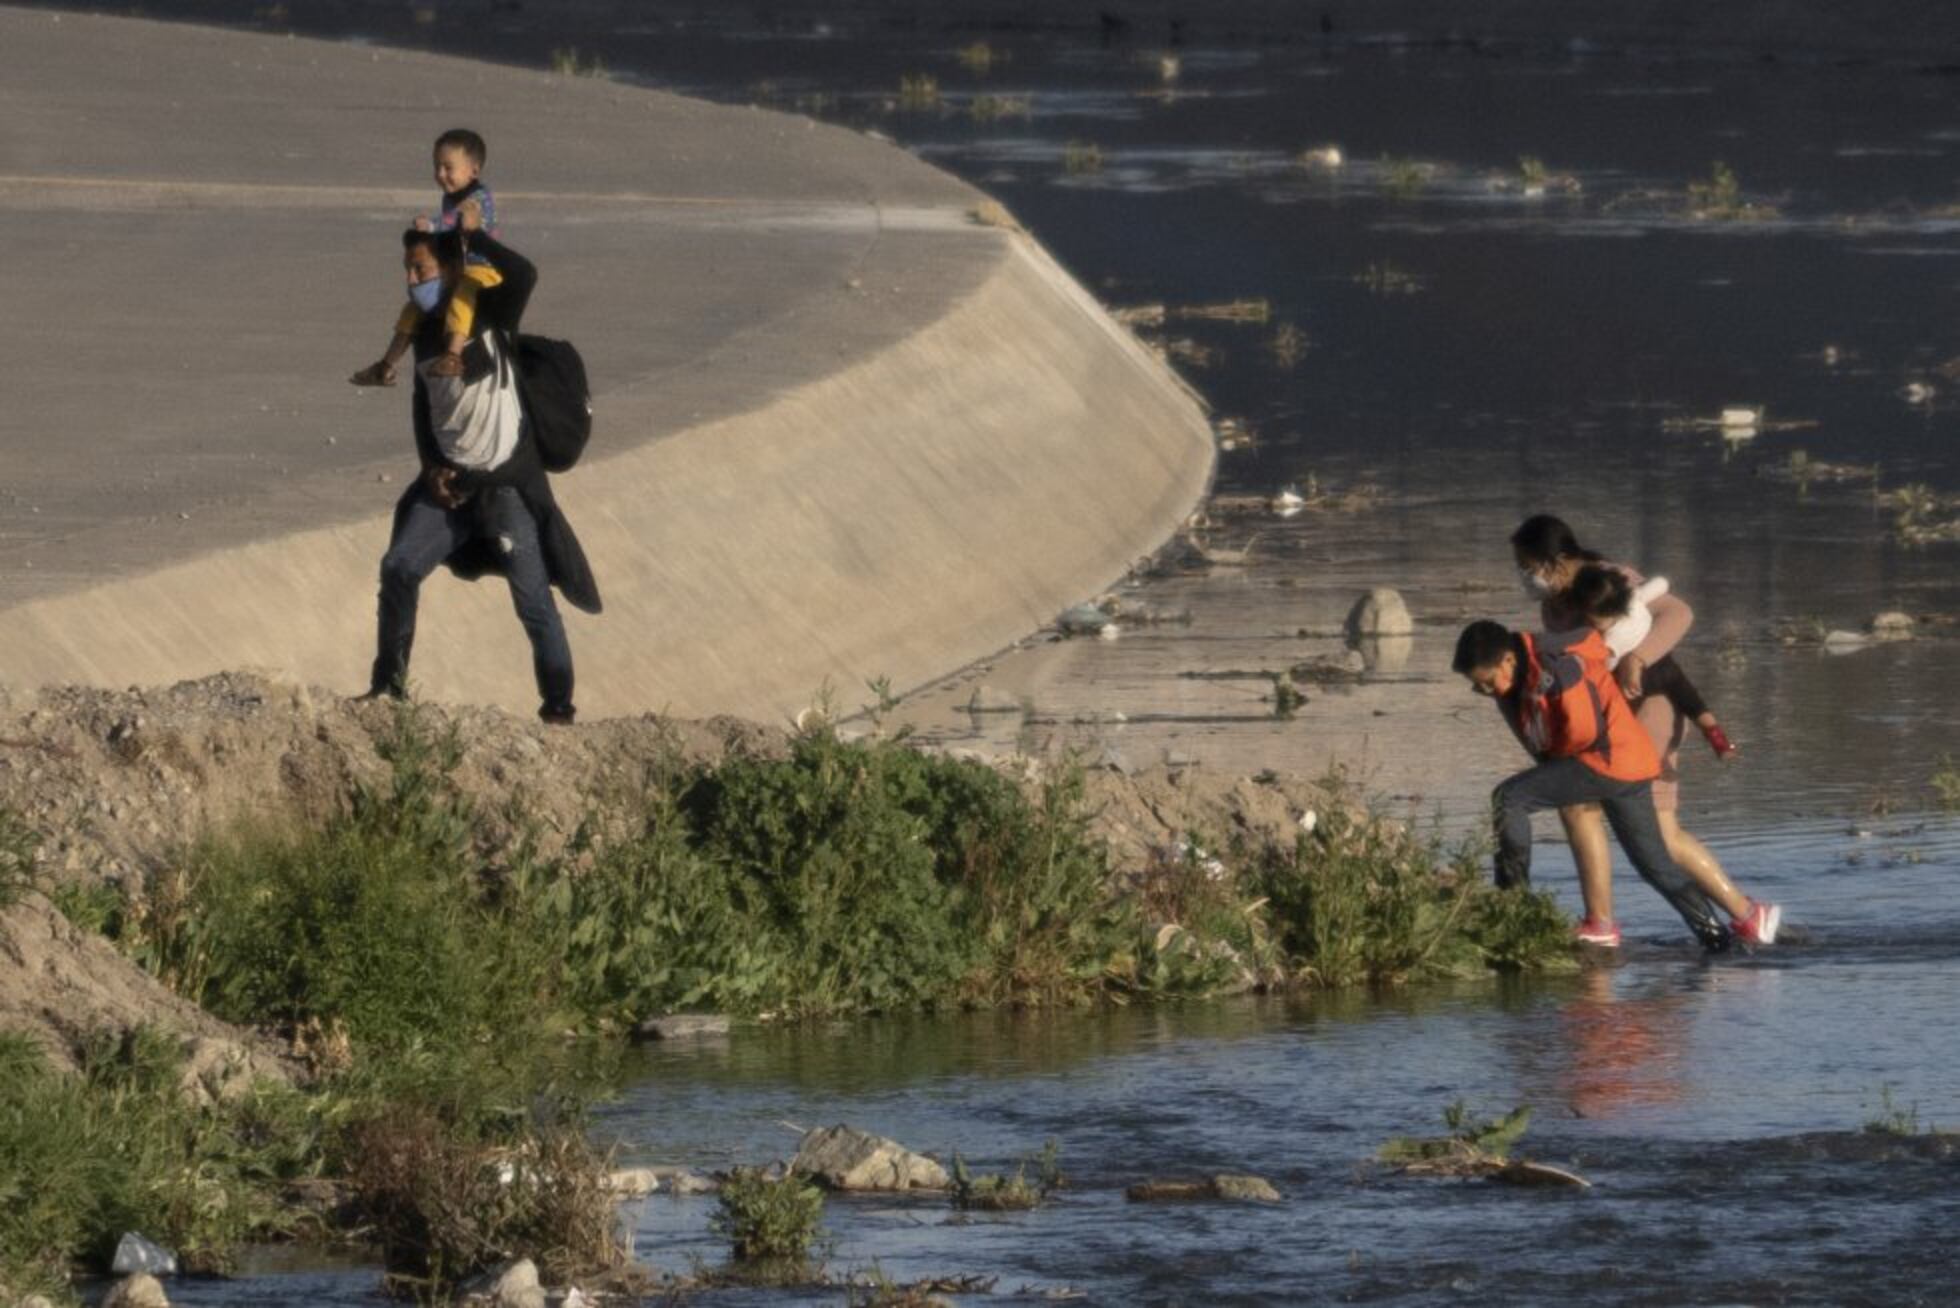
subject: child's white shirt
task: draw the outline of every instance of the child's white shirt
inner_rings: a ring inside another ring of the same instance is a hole
[[[1603,638],[1611,655],[1610,667],[1636,648],[1650,633],[1653,623],[1649,604],[1667,593],[1670,585],[1665,577],[1658,576],[1647,579],[1633,590],[1628,612],[1604,631]]]

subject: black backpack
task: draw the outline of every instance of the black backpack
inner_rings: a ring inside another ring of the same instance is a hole
[[[554,473],[566,472],[578,462],[590,438],[592,427],[592,406],[585,368],[579,353],[570,342],[529,334],[514,334],[509,337],[509,355],[515,371],[520,399],[545,470]]]

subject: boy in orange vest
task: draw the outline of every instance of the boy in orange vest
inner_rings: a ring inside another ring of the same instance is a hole
[[[1529,885],[1532,812],[1587,802],[1598,803],[1637,872],[1672,905],[1707,949],[1727,949],[1732,937],[1710,901],[1668,854],[1652,801],[1651,782],[1660,772],[1660,760],[1650,739],[1634,717],[1609,670],[1610,654],[1596,630],[1552,642],[1487,620],[1471,623],[1459,636],[1452,668],[1469,679],[1475,692],[1493,698],[1507,724],[1537,763],[1503,782],[1493,791],[1493,813],[1498,845],[1494,875],[1497,886]]]

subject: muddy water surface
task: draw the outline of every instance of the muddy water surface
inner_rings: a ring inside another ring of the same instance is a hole
[[[1388,803],[1466,830],[1491,783],[1519,761],[1493,717],[1444,671],[1455,628],[1474,615],[1527,620],[1503,538],[1526,513],[1556,510],[1609,555],[1668,576],[1700,615],[1682,656],[1745,749],[1724,769],[1690,743],[1687,814],[1747,888],[1790,905],[1792,941],[1766,955],[1705,963],[1631,878],[1619,896],[1631,934],[1623,958],[1575,977],[1299,1001],[1263,1000],[1087,1015],[889,1021],[737,1036],[702,1049],[649,1052],[601,1128],[644,1158],[714,1167],[787,1153],[791,1124],[849,1121],[994,1168],[1054,1137],[1074,1186],[1052,1207],[1019,1216],[959,1220],[937,1203],[836,1202],[828,1217],[838,1267],[998,1277],[995,1296],[1078,1287],[1094,1303],[1946,1303],[1960,1178],[1943,1145],[1858,1133],[1891,1105],[1941,1125],[1960,1121],[1960,1056],[1950,1030],[1960,943],[1960,825],[1935,811],[1929,782],[1943,753],[1960,753],[1960,546],[1902,544],[1887,493],[1918,483],[1936,497],[1960,493],[1960,381],[1938,370],[1960,353],[1960,101],[1950,79],[1903,66],[1805,66],[1627,52],[1508,58],[1362,42],[1183,45],[867,20],[668,18],[666,6],[590,4],[420,24],[363,7],[290,15],[331,35],[429,45],[536,65],[570,44],[601,52],[614,75],[724,100],[764,102],[874,128],[989,189],[1112,305],[1166,304],[1162,338],[1221,415],[1242,419],[1256,443],[1221,454],[1218,487],[1251,507],[1213,510],[1204,545],[1249,556],[1123,587],[1119,639],[1035,640],[908,702],[900,717],[929,741],[983,749],[1078,747],[1107,765],[1359,770]],[[1591,1176],[1584,1195],[1385,1177],[1360,1165],[1387,1134],[1425,1128],[1458,1096],[1486,1110],[1535,1105],[1528,1151]],[[1312,686],[1297,717],[1274,719],[1267,674],[1340,651],[1339,622],[1356,593],[1383,584],[1405,593],[1418,628],[1358,681]],[[1146,1174],[1260,1171],[1288,1196],[1274,1208],[1133,1208],[1120,1187]],[[225,1286],[186,1286],[179,1302],[361,1301],[373,1292],[370,1270],[269,1272]],[[653,1200],[633,1211],[644,1252],[667,1268],[718,1258],[704,1200]],[[1919,615],[1919,640],[1834,654],[1778,635],[1855,629],[1886,608]],[[1740,221],[1691,217],[1685,189],[1722,160],[1740,179]],[[1249,298],[1270,306],[1257,323],[1179,316],[1178,308]],[[1575,178],[1577,193],[1525,194],[1522,155]],[[723,1291],[704,1303],[838,1302],[841,1292]],[[1286,485],[1337,500],[1283,519],[1258,505]],[[1767,422],[1732,439],[1693,420],[1760,404]],[[980,684],[1025,700],[1023,711],[973,716],[962,709]],[[1545,848],[1542,878],[1573,900],[1564,851]],[[1340,145],[1342,169],[1306,168],[1300,151]],[[900,104],[900,79],[924,74],[939,94]],[[199,14],[251,23],[254,7],[208,5]]]

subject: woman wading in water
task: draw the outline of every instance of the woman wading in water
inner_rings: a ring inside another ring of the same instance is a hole
[[[1689,718],[1677,701],[1699,703],[1692,686],[1672,663],[1671,652],[1693,623],[1693,610],[1677,596],[1666,592],[1645,601],[1652,626],[1614,669],[1623,691],[1662,757],[1662,775],[1652,783],[1654,803],[1669,856],[1730,916],[1736,938],[1758,945],[1772,944],[1780,927],[1781,907],[1752,899],[1739,890],[1710,850],[1679,824],[1679,747]],[[1603,567],[1621,573],[1633,589],[1644,580],[1636,572],[1581,546],[1567,523],[1547,514],[1525,520],[1509,538],[1526,591],[1540,598],[1542,627],[1548,633],[1571,632],[1591,625],[1598,612],[1589,595],[1574,595],[1582,572]],[[1621,934],[1613,921],[1610,854],[1604,822],[1597,805],[1582,805],[1560,810],[1578,869],[1586,916],[1575,933],[1581,942],[1608,947],[1618,946]],[[1720,758],[1736,752],[1704,704],[1696,718]],[[1597,581],[1596,570],[1585,581]]]

